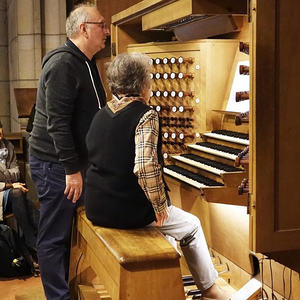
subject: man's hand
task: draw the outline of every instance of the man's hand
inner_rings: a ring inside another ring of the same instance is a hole
[[[82,188],[83,184],[82,176],[80,172],[77,172],[77,173],[66,175],[66,187],[64,193],[70,201],[71,198],[72,200],[73,201],[71,202],[76,203],[80,196],[82,192]]]
[[[168,218],[169,217],[169,213],[168,206],[165,211],[158,214],[159,213],[154,214],[156,215],[157,222],[156,220],[156,225],[157,227],[161,227],[165,222]]]
[[[25,183],[15,182],[17,183],[13,183],[12,186],[12,187],[16,189],[20,189],[21,191],[25,193],[26,192],[28,192],[28,190],[25,185]]]

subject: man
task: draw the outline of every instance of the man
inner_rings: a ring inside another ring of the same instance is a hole
[[[85,137],[93,117],[98,110],[106,104],[106,97],[96,65],[94,55],[105,47],[105,42],[109,32],[104,19],[96,7],[88,5],[81,5],[72,11],[66,22],[66,31],[68,39],[65,45],[47,54],[43,60],[42,69],[38,90],[35,116],[30,141],[30,164],[32,177],[36,185],[40,204],[40,218],[37,245],[38,256],[43,285],[47,299],[56,300],[69,299],[68,276],[70,237],[73,215],[76,204],[82,194],[83,184],[82,174],[87,165]]]

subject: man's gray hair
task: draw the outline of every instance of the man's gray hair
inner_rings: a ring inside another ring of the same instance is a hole
[[[120,94],[140,94],[144,87],[148,87],[150,84],[150,76],[151,62],[150,58],[146,55],[141,53],[121,54],[116,56],[114,60],[110,63],[106,73],[107,77],[108,84],[111,91],[113,95]]]
[[[89,17],[89,12],[85,9],[88,7],[92,7],[96,8],[95,4],[91,4],[85,3],[86,4],[81,4],[75,7],[71,12],[66,21],[66,34],[68,38],[70,38],[75,35],[78,31],[80,24],[84,23],[84,22],[88,21]]]

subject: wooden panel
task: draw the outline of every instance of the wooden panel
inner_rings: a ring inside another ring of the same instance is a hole
[[[79,289],[78,293],[79,299],[84,300],[99,300],[100,298],[99,294],[97,294],[96,290],[91,286],[79,285],[78,288]]]
[[[256,205],[256,215],[254,220],[256,227],[255,246],[257,252],[269,252],[285,250],[300,249],[300,218],[299,193],[297,189],[300,170],[300,165],[294,162],[299,153],[300,145],[299,135],[300,131],[300,106],[298,94],[300,76],[298,71],[300,67],[300,40],[298,32],[298,23],[296,14],[300,9],[300,1],[286,1],[272,0],[267,3],[263,1],[257,1],[256,31],[256,53],[255,72],[256,94],[253,94],[255,116],[254,117],[256,129],[253,133],[253,138],[256,142],[256,147],[253,151],[253,160],[257,168],[253,170],[254,184],[253,189],[254,195],[253,204]]]
[[[167,23],[172,22],[177,20],[188,16],[192,14],[199,15],[228,14],[246,14],[246,9],[247,1],[223,0],[217,0],[213,1],[209,0],[179,0],[175,2],[149,13],[142,17],[143,30],[149,30]]]
[[[179,0],[160,9],[149,13],[142,17],[142,26],[143,30],[149,30],[149,29],[157,27],[163,24],[183,18],[191,14],[192,10],[192,0]]]
[[[245,270],[250,274],[252,273],[252,268],[249,256],[249,235],[248,231],[249,227],[249,217],[246,211],[246,207],[241,207],[234,205],[216,204],[210,203],[210,216],[212,236],[212,248],[214,249],[229,259],[237,265]]]
[[[246,207],[241,207],[236,205],[218,204],[208,203],[201,197],[196,189],[184,184],[180,184],[174,179],[167,177],[167,183],[171,190],[170,194],[171,202],[175,198],[176,205],[189,212],[194,214],[200,219],[207,243],[210,247],[223,255],[232,262],[250,274],[252,273],[252,268],[249,256],[249,235],[248,231],[249,227],[249,217],[246,212]],[[239,288],[242,286],[238,284],[235,287]]]
[[[233,187],[229,187],[209,188],[203,189],[204,197],[205,200],[209,202],[214,203],[228,204],[242,206],[247,206],[247,196],[246,194],[238,195],[237,186]]]
[[[150,42],[154,40],[170,40],[172,33],[168,32],[150,32],[142,33],[141,25],[140,23],[136,24],[115,25],[117,26],[112,25],[112,43],[116,43],[111,47],[115,47],[116,52],[111,54],[115,55],[121,53],[127,52],[127,47],[129,44],[144,43]]]
[[[213,121],[215,114],[211,111],[214,109],[222,109],[226,100],[224,96],[227,90],[227,86],[232,83],[228,79],[228,74],[231,70],[238,46],[238,42],[234,40],[224,40],[206,39],[204,40],[194,41],[182,43],[177,42],[141,44],[128,46],[128,52],[142,52],[148,54],[151,58],[178,57],[192,57],[195,61],[190,65],[188,70],[184,69],[176,70],[176,65],[172,65],[170,71],[158,66],[153,68],[153,72],[176,72],[189,72],[193,74],[194,78],[187,84],[182,80],[172,82],[172,89],[177,91],[185,89],[194,92],[193,97],[184,99],[185,102],[180,103],[178,99],[168,98],[163,105],[182,105],[193,106],[194,111],[193,116],[194,133],[201,133],[213,129]],[[151,97],[151,105],[158,105],[155,101],[155,97]],[[152,90],[155,91],[157,83],[153,79]]]
[[[128,0],[116,1],[98,0],[97,3],[97,5],[101,13],[104,17],[107,23],[107,24],[111,23],[112,17],[113,15],[118,13],[122,11],[130,6],[137,4],[141,0]]]
[[[118,9],[118,12],[121,12],[112,17],[112,23],[115,24],[121,24],[138,17],[144,14],[149,11],[167,4],[167,3],[175,1],[176,0],[145,0],[143,1],[130,1],[132,2],[136,2],[136,4],[130,7],[129,6],[129,5],[122,7],[127,7],[128,8],[122,11],[121,10],[123,9]]]

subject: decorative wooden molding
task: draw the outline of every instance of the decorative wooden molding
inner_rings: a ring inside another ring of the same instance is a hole
[[[123,24],[142,16],[143,15],[159,8],[175,1],[177,0],[145,0],[138,3],[119,13],[112,16],[112,24],[117,25]]]

